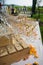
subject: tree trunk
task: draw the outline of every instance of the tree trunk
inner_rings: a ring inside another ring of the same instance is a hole
[[[32,12],[31,16],[32,18],[33,14],[35,14],[35,12],[37,0],[33,0],[32,8]]]

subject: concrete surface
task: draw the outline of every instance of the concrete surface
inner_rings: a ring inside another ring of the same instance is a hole
[[[27,44],[33,44],[31,45],[35,46],[36,49],[39,56],[39,58],[37,58],[37,59],[32,56],[26,60],[25,61],[21,60],[18,62],[11,64],[12,65],[24,65],[28,63],[32,63],[36,61],[39,62],[39,65],[43,65],[43,49],[41,37],[40,32],[39,23],[37,22],[38,25],[36,26],[35,30],[37,33],[38,34],[36,39],[35,40],[33,36],[27,37],[23,35],[20,36],[25,40]]]

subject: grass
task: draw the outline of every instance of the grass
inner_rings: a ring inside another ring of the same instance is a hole
[[[39,18],[42,23],[43,21],[43,14],[40,14],[40,18]],[[37,19],[39,15],[38,14],[35,14],[34,16],[33,14],[33,18]]]
[[[43,14],[40,14],[40,21],[43,22]]]
[[[40,26],[41,33],[42,39],[42,43],[43,41],[43,26]]]

